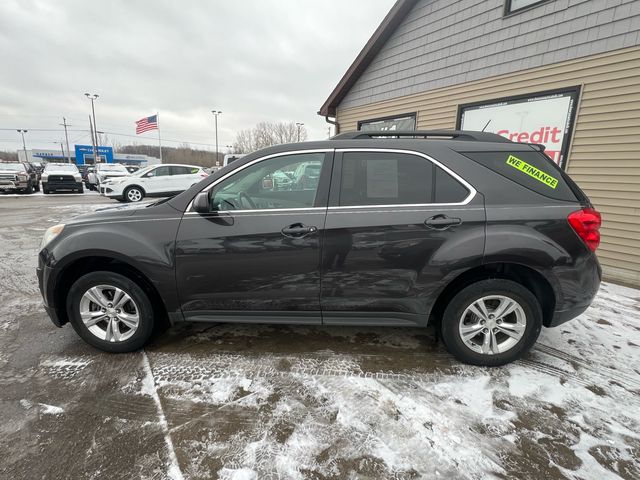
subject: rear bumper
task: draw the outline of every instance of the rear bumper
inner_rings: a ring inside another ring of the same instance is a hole
[[[562,304],[556,305],[556,309],[553,314],[552,318],[545,322],[545,327],[555,327],[573,319],[580,315],[588,309],[597,294],[600,286],[602,275],[602,270],[595,254],[589,254],[578,266],[563,271],[558,276],[564,300]]]

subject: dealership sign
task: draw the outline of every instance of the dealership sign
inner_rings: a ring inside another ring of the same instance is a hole
[[[575,110],[579,92],[578,87],[565,90],[515,97],[474,104],[462,105],[459,110],[458,121],[458,128],[465,130],[482,131],[496,133],[516,142],[541,144],[545,146],[545,153],[564,169],[568,152],[568,147],[575,116]]]

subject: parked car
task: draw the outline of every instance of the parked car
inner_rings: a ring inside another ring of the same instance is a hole
[[[137,202],[146,197],[160,197],[174,195],[184,191],[209,175],[199,166],[175,164],[162,164],[147,167],[129,176],[121,178],[113,178],[100,183],[100,193],[104,196],[126,202]]]
[[[78,334],[91,345],[110,352],[128,352],[142,347],[162,321],[261,322],[337,325],[424,326],[434,322],[448,350],[464,363],[495,366],[515,360],[531,348],[543,327],[555,327],[581,314],[590,305],[600,285],[601,271],[595,252],[599,242],[600,215],[580,188],[537,145],[515,143],[489,132],[393,132],[393,139],[383,132],[350,132],[326,141],[275,146],[249,155],[172,198],[139,208],[121,207],[85,215],[47,229],[39,256],[38,277],[48,315],[58,327],[70,322]],[[290,172],[309,164],[320,165],[319,180],[313,189],[278,190],[264,180],[279,171]]]
[[[94,166],[94,171],[87,175],[88,182],[92,190],[94,189],[99,190],[102,183],[110,179],[119,178],[128,176],[130,173],[124,165],[115,163],[99,163]]]
[[[75,164],[67,163],[47,163],[41,177],[42,189],[44,194],[48,194],[52,192],[63,191],[70,191],[80,193],[84,191],[80,172]]]
[[[6,162],[2,161],[0,164],[0,191],[5,192],[15,192],[31,194],[35,191],[39,190],[38,175],[34,168],[28,162]]]

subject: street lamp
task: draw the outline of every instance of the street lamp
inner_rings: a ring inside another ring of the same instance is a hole
[[[86,93],[84,94],[91,102],[93,122],[93,132],[94,130],[93,139],[93,150],[94,164],[98,163],[97,149],[98,141],[97,132],[97,128],[95,116],[95,110],[94,101],[100,96],[97,94],[92,94]]]
[[[297,142],[300,142],[300,135],[301,127],[304,126],[304,123],[298,122],[296,122],[297,130]]]
[[[60,145],[62,154],[62,159],[66,158],[65,157],[64,149],[63,145],[65,144],[61,141],[55,141],[51,143],[55,143],[56,145]]]
[[[24,129],[17,129],[17,132],[21,134],[22,138],[23,147],[24,155],[24,161],[26,162],[28,161],[26,147],[25,139],[24,134],[28,132],[28,130]]]
[[[214,110],[210,112],[214,115],[215,121],[215,149],[216,155],[215,157],[216,165],[219,165],[218,152],[218,115],[222,113],[222,111]]]

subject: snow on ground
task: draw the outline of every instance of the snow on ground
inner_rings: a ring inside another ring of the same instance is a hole
[[[391,478],[640,479],[640,291],[605,283],[591,308],[579,318],[554,329],[545,329],[530,355],[509,366],[490,369],[462,365],[448,355],[429,329],[205,325],[179,326],[156,340],[145,352],[128,355],[105,355],[84,345],[69,328],[55,329],[42,311],[34,272],[37,248],[44,229],[67,216],[103,207],[104,203],[78,204],[43,197],[41,204],[4,209],[0,198],[0,266],[0,408],[4,412],[0,428],[0,449],[10,453],[0,463],[0,477],[31,478],[71,475],[75,477],[222,479]]]

